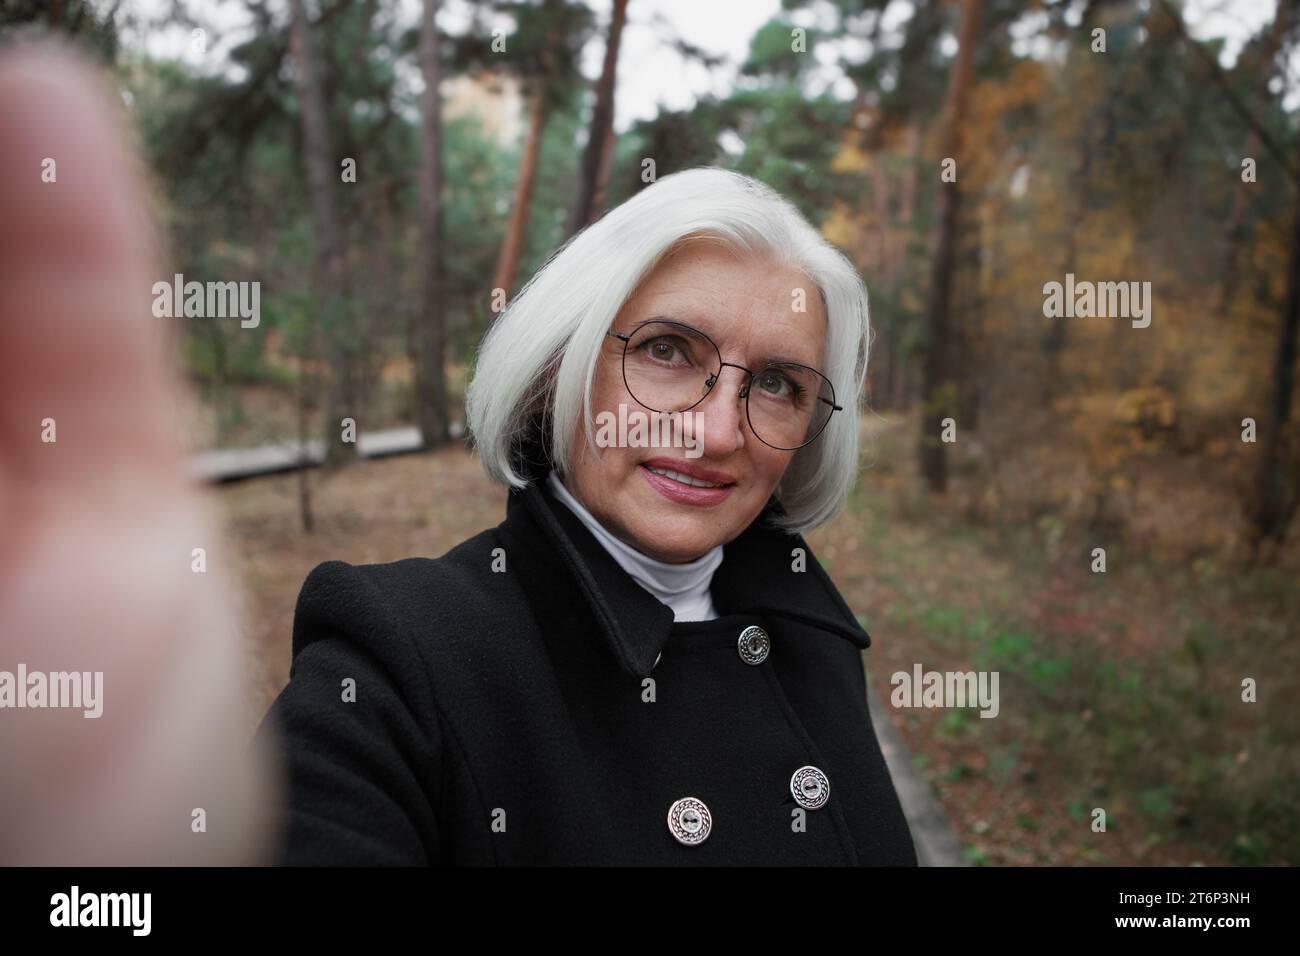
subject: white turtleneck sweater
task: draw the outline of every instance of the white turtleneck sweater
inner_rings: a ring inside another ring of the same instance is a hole
[[[547,479],[548,488],[576,515],[619,565],[639,584],[672,610],[676,621],[698,621],[714,619],[718,616],[711,597],[710,588],[713,575],[723,558],[723,548],[720,544],[695,561],[682,564],[671,564],[654,560],[615,537],[575,498],[560,480],[555,471],[551,471]]]

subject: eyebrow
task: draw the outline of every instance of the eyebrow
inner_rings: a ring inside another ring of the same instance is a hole
[[[755,367],[756,369],[769,364],[793,364],[815,369],[819,367],[812,362],[799,357],[791,357],[778,354],[768,354],[768,355],[760,357]],[[715,334],[704,328],[702,324],[697,321],[687,321],[671,315],[656,314],[635,323],[634,327],[653,321],[666,321],[696,329],[713,339]]]

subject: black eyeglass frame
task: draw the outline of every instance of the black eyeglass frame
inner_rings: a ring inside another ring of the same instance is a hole
[[[720,349],[711,337],[694,326],[668,319],[649,319],[637,324],[627,334],[609,330],[606,334],[624,343],[620,358],[620,366],[625,388],[637,403],[648,410],[661,414],[678,414],[694,408],[708,397],[725,367],[735,367],[746,373],[747,377],[738,397],[744,398],[746,419],[754,436],[768,446],[778,450],[793,451],[807,446],[821,436],[835,411],[842,411],[843,407],[836,403],[834,387],[830,379],[817,369],[799,363],[783,362],[766,364],[756,372],[742,365],[723,361]],[[686,408],[670,411],[650,407],[638,398],[627,381],[626,368],[626,352],[631,339],[640,329],[651,324],[674,326],[697,336],[708,342],[714,349],[718,364],[717,370],[708,374],[705,384],[706,392],[695,402]],[[815,396],[817,400],[831,406],[832,411],[814,434],[798,446],[785,447],[775,445],[763,438],[754,427],[750,413],[749,395],[754,376],[769,368],[801,368],[816,374],[826,383],[831,395],[829,400],[819,395]]]

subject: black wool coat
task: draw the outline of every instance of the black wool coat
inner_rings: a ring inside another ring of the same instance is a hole
[[[286,864],[784,864],[917,865],[912,839],[871,724],[861,652],[871,641],[802,539],[765,526],[776,501],[725,550],[711,587],[717,620],[675,623],[672,612],[624,572],[572,512],[545,489],[541,470],[527,489],[509,492],[506,520],[435,559],[414,558],[381,565],[321,564],[307,577],[295,609],[291,677],[257,730],[282,751],[288,786],[278,862]]]

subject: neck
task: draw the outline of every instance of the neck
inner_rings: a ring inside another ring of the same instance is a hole
[[[672,609],[676,620],[708,620],[717,616],[709,590],[714,572],[722,560],[723,549],[720,544],[696,560],[685,563],[667,563],[652,558],[613,535],[570,491],[553,470],[547,477],[547,485],[557,498],[576,515],[616,562],[639,584]]]

